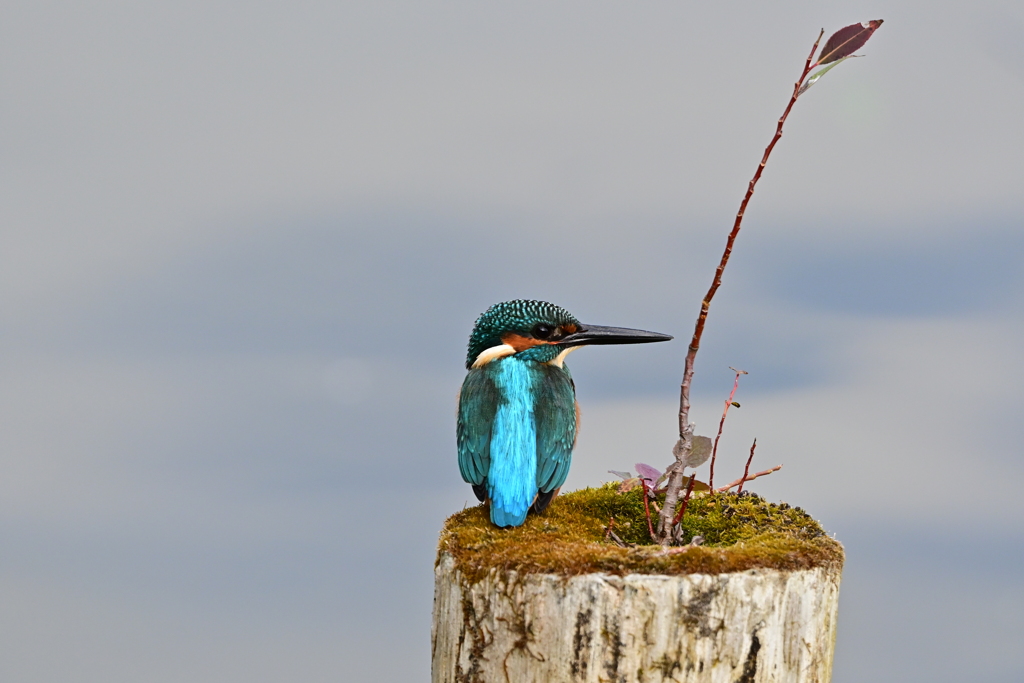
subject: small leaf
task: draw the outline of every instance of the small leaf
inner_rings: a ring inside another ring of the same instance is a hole
[[[684,463],[685,467],[695,468],[701,465],[710,457],[712,450],[712,442],[710,437],[694,435],[692,438],[692,443],[691,450]]]
[[[643,463],[636,463],[635,467],[640,477],[653,483],[659,480],[662,475],[661,470]]]
[[[836,31],[826,42],[821,51],[820,56],[814,66],[825,65],[851,55],[865,44],[877,28],[882,25],[883,20],[873,20],[868,22],[849,25]]]
[[[698,480],[694,480],[693,492],[708,492],[711,490],[708,484],[705,483]],[[689,484],[689,477],[684,480],[683,489],[685,489]]]
[[[632,477],[632,473],[628,472],[616,471],[612,470],[608,470],[608,473],[616,475],[622,479],[626,480]]]
[[[858,56],[856,55],[849,55],[830,64],[813,75],[803,85],[798,92],[798,96],[802,95],[805,92],[827,72],[847,59]]]
[[[733,407],[740,408],[741,406],[739,402],[733,401],[731,404]]]
[[[641,479],[634,477],[626,480],[619,485],[618,493],[623,493],[627,492],[640,485]]]

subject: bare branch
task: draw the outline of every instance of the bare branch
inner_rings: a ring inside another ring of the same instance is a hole
[[[748,480],[748,476],[750,465],[754,456],[755,451],[756,447],[756,437],[752,444],[749,455],[745,465],[743,476],[737,493],[742,493],[743,483]]]
[[[672,472],[668,481],[665,504],[659,517],[658,531],[660,544],[669,545],[671,538],[671,520],[682,486],[682,466],[692,447],[693,428],[689,420],[690,396],[695,357],[699,348],[710,304],[722,281],[722,275],[730,257],[747,207],[772,151],[782,135],[784,124],[796,101],[803,83],[811,71],[813,59],[823,34],[822,30],[812,47],[800,76],[794,86],[790,100],[778,121],[775,133],[750,181],[736,217],[712,283],[703,300],[685,360],[683,377],[680,388],[679,428],[680,444],[675,450],[676,463],[671,466]]]
[[[634,544],[627,543],[622,540],[615,532],[609,531],[610,536],[615,543],[621,547],[630,547]]]
[[[680,523],[686,511],[690,497],[691,496],[695,481],[695,475],[691,475],[689,482],[678,513],[673,520],[672,525],[673,527]]]
[[[725,403],[717,434],[714,441],[710,465],[710,470],[708,484],[710,488],[713,488],[714,469],[716,460],[718,443],[723,432],[724,424],[729,408],[732,406],[738,386],[739,379],[741,374],[749,374],[745,371],[730,367],[736,374],[733,387],[728,398]]]
[[[743,477],[725,486],[714,489],[715,493],[723,492],[740,485],[746,481],[751,481],[763,476],[768,475],[781,469],[784,465],[779,465],[774,467],[748,476]]]
[[[646,482],[641,482],[643,493],[643,499],[645,511],[645,515],[651,540],[654,541],[656,538],[652,523],[650,509],[648,499],[648,495]]]

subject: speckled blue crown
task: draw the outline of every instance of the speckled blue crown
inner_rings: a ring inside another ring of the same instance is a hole
[[[502,344],[501,335],[510,332],[528,335],[536,324],[543,322],[555,327],[570,324],[580,326],[580,322],[565,309],[547,302],[532,300],[514,300],[496,304],[487,309],[477,320],[469,340],[466,368],[470,368],[481,352],[489,348]]]

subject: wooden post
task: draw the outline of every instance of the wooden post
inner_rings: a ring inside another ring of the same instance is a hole
[[[763,568],[719,574],[628,574],[624,576],[596,573],[568,576],[494,569],[476,583],[468,582],[451,555],[442,550],[435,571],[435,591],[432,636],[432,683],[769,683],[826,683],[830,681],[835,639],[841,564],[794,570]]]

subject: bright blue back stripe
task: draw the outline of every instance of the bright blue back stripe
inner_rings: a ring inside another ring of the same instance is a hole
[[[491,362],[500,364],[494,383],[502,394],[494,421],[490,445],[490,470],[488,474],[488,492],[490,500],[492,522],[499,526],[516,526],[522,524],[537,493],[536,477],[537,455],[536,423],[534,413],[534,377],[528,363],[512,356]]]

